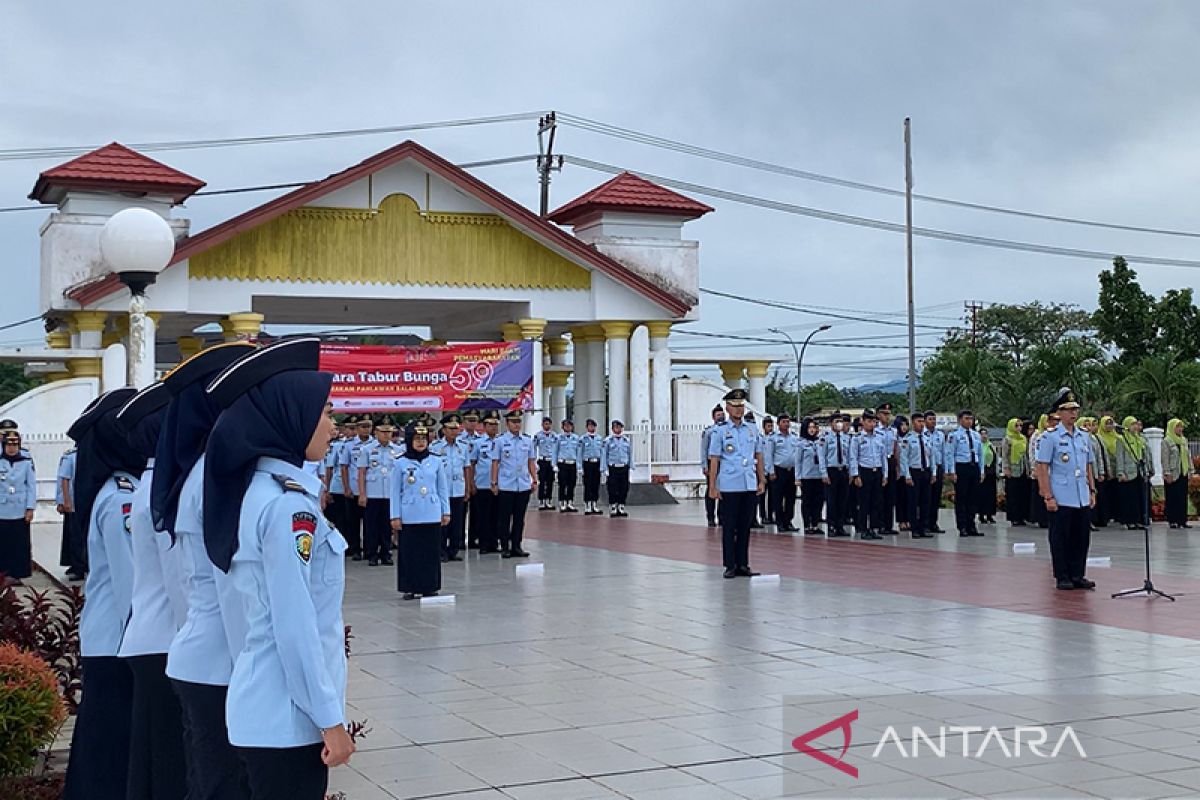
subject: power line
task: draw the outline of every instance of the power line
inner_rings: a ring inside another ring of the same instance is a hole
[[[856,323],[907,327],[907,323],[896,320],[875,320],[833,312],[813,310],[794,304],[744,296],[701,287],[700,293],[748,303],[836,319],[850,320]],[[915,327],[945,332],[945,326],[919,324]]]
[[[629,170],[640,176],[663,185],[686,191],[736,202],[839,223],[898,233],[903,233],[906,227],[902,224],[766,199],[656,175],[638,170]],[[913,235],[928,238],[1016,251],[1107,261],[1121,253],[1084,250],[973,235],[935,229],[914,227]],[[1200,261],[1124,254],[1126,262],[1159,266],[1200,268]],[[613,165],[572,156],[565,156],[568,163],[611,174],[619,174],[628,170]]]
[[[139,142],[128,144],[130,148],[144,152],[207,149],[214,148],[367,136],[447,128],[465,127],[522,121],[537,118],[543,112],[523,112],[514,114],[412,123],[381,127],[345,129],[287,134],[188,140],[166,140]],[[69,157],[87,153],[104,145],[33,148],[19,148],[0,150],[0,161],[22,160]]]
[[[787,344],[781,340],[761,337],[756,337],[681,329],[677,333],[685,335],[745,341],[760,343],[778,344]],[[907,345],[858,344],[821,341],[814,341],[809,346],[835,347],[865,349],[908,349]],[[934,346],[919,346],[920,349],[939,349]]]
[[[757,170],[858,190],[904,198],[905,191],[793,168],[756,159],[693,145],[624,128],[566,113],[560,113],[559,118],[563,123],[591,132]],[[1112,223],[1041,213],[914,193],[912,199],[943,205],[1025,218],[1099,228],[1191,238],[1200,238],[1200,232],[1185,231]]]

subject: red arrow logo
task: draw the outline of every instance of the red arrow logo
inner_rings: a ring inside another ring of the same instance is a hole
[[[859,711],[856,709],[848,713],[793,739],[792,745],[795,750],[810,756],[827,765],[831,766],[856,779],[859,775],[858,768],[842,760],[846,754],[852,741],[852,733],[851,724],[858,719]],[[839,728],[843,734],[843,747],[840,755],[836,758],[825,752],[811,747],[809,743]]]

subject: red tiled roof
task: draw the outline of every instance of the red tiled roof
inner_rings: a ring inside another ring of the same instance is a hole
[[[204,182],[135,151],[117,142],[113,142],[41,173],[29,196],[33,200],[49,203],[57,203],[66,189],[107,189],[127,192],[167,194],[178,204],[205,186]]]
[[[570,224],[588,213],[601,210],[613,210],[630,212],[659,214],[694,219],[712,211],[711,207],[626,171],[556,210],[548,216],[551,221],[561,224]]]
[[[180,262],[227,241],[242,232],[256,227],[400,161],[410,159],[492,208],[516,228],[564,252],[645,296],[677,315],[685,314],[691,308],[687,302],[547,221],[477,178],[415,142],[409,140],[368,158],[352,167],[296,189],[255,208],[178,242],[171,264]],[[77,286],[66,295],[86,306],[120,289],[122,285],[114,278]]]

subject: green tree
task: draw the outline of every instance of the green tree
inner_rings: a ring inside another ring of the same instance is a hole
[[[769,413],[776,415],[783,412],[796,414],[796,396],[794,375],[776,369],[772,374],[766,388],[766,402]],[[806,384],[801,392],[800,405],[803,414],[808,414],[825,407],[843,407],[846,403],[842,390],[826,380],[812,384]]]
[[[1164,426],[1171,417],[1179,417],[1192,425],[1196,425],[1200,410],[1200,365],[1192,361],[1181,362],[1172,353],[1158,353],[1144,357],[1133,366],[1120,384],[1117,401],[1148,425]]]
[[[1200,357],[1200,311],[1193,302],[1193,289],[1187,288],[1181,290],[1169,289],[1156,304],[1155,320],[1158,328],[1158,340],[1156,350],[1162,352],[1171,352],[1181,359],[1194,360]]]
[[[1070,386],[1086,405],[1093,404],[1102,393],[1101,389],[1105,381],[1105,353],[1098,344],[1088,339],[1068,337],[1056,342],[1036,347],[1029,352],[1025,367],[1021,371],[1021,383],[1025,391],[1024,401],[1034,408],[1046,407],[1052,401],[1061,387]]]
[[[1113,259],[1113,269],[1100,272],[1100,288],[1097,311],[1093,315],[1093,322],[1100,342],[1119,348],[1123,359],[1133,359],[1156,350],[1157,328],[1155,321],[1155,302],[1153,297],[1142,289],[1137,280],[1137,274],[1120,255]]]
[[[971,408],[980,419],[995,424],[1015,411],[1014,392],[1015,369],[1009,361],[989,350],[953,343],[945,346],[923,364],[919,395],[919,405],[923,408],[934,408],[941,411],[956,411],[963,408]]]
[[[0,404],[6,403],[27,391],[41,384],[41,379],[25,376],[23,365],[17,364],[5,363],[0,365]]]
[[[1002,353],[1018,367],[1022,365],[1028,352],[1034,348],[1047,347],[1070,335],[1089,330],[1091,326],[1091,315],[1071,304],[1055,303],[1044,305],[1038,300],[1030,303],[1019,305],[996,304],[985,307],[978,312],[976,320],[977,339],[979,344]]]

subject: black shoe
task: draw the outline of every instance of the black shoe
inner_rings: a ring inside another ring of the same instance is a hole
[[[898,535],[898,531],[893,529],[884,530],[879,532],[881,535],[888,536],[894,536]]]
[[[764,528],[763,524],[758,523],[754,523],[748,527],[752,530],[760,530]]]
[[[846,538],[850,536],[850,534],[843,530],[838,530],[829,533],[828,536],[834,538]]]
[[[932,537],[928,534],[920,532],[911,532],[911,538],[914,539],[930,538]]]
[[[413,593],[404,593],[402,599],[408,601],[415,600],[417,597],[417,595]]]
[[[1061,590],[1072,590],[1076,588],[1076,586],[1074,582],[1070,580],[1058,580],[1056,583],[1056,589]]]
[[[931,526],[929,530],[933,533],[936,534],[944,533],[944,529],[941,528],[935,524],[935,525]]]
[[[511,552],[507,550],[500,551],[502,559],[509,559],[513,557]]]
[[[1009,523],[1010,527],[1026,527],[1028,524],[1022,521],[1014,522]]]
[[[484,554],[495,554],[501,551],[494,548],[479,548],[479,554],[483,555]]]
[[[1072,581],[1074,587],[1078,589],[1095,589],[1096,583],[1086,578],[1082,578],[1077,578]]]
[[[1194,527],[1187,523],[1184,523],[1179,526],[1184,529],[1189,529]]]
[[[747,566],[745,567],[740,567],[735,569],[735,575],[745,577],[752,577],[757,576],[761,573],[754,572]]]
[[[376,559],[370,559],[368,562],[368,566],[374,567],[379,565],[379,561]]]
[[[379,562],[385,566],[394,566],[394,561],[390,557],[386,557]]]
[[[440,555],[440,561],[441,563],[445,563],[449,560],[447,555],[443,553],[443,554]]]
[[[877,533],[868,531],[859,535],[860,540],[882,540],[883,537]]]
[[[985,534],[977,530],[973,530],[970,532],[970,536],[975,537],[981,537],[985,536]]]
[[[360,562],[364,559],[361,553],[356,553],[351,557],[352,561]]]
[[[709,519],[708,521],[707,519],[707,526],[710,527],[715,527],[717,526],[717,522],[713,519]],[[590,513],[592,512],[587,512]]]
[[[727,568],[723,573],[723,578],[730,579],[734,578],[737,574],[735,570]]]
[[[446,560],[452,562],[459,562],[463,560],[461,556],[456,555],[448,556]]]
[[[518,548],[510,551],[510,557],[515,558],[525,558],[530,556],[531,554]]]
[[[814,529],[804,531],[808,535],[817,535],[815,536],[823,535],[823,531],[819,528],[812,528]]]
[[[66,574],[68,581],[75,582],[84,580],[85,576],[77,572],[72,571],[68,571]]]
[[[970,531],[959,531],[958,534],[960,538],[966,538],[970,536],[972,536],[971,535]]]

